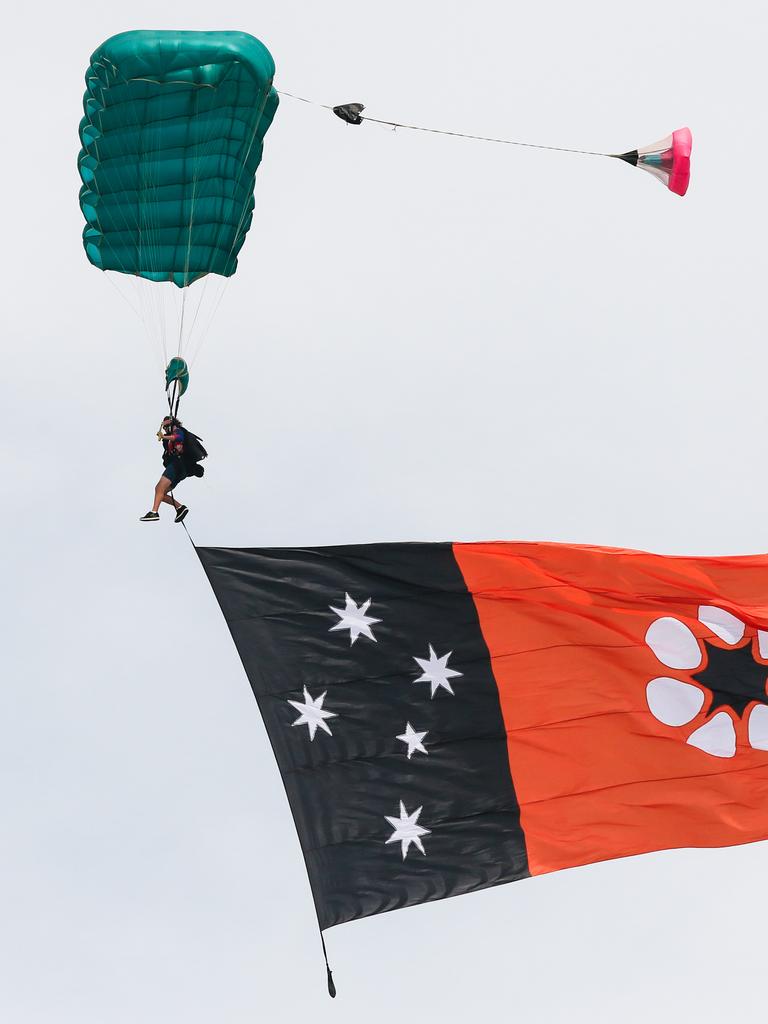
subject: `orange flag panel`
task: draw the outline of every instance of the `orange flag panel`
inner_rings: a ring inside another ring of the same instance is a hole
[[[713,558],[667,557],[625,550],[553,544],[498,543],[454,545],[454,553],[475,603],[501,698],[511,773],[520,805],[531,873],[536,874],[586,863],[673,847],[715,847],[768,838],[768,556]]]

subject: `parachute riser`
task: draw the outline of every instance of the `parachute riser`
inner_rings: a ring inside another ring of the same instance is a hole
[[[181,391],[177,380],[174,380],[170,388],[167,393],[169,408],[169,415],[174,421],[177,417],[181,395]]]

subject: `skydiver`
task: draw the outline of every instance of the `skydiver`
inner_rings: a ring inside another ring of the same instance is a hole
[[[179,419],[166,415],[156,436],[163,445],[163,460],[164,471],[155,488],[153,508],[139,519],[143,522],[159,521],[159,506],[163,503],[171,505],[175,510],[175,523],[182,523],[189,511],[187,506],[178,502],[173,495],[173,489],[189,475],[184,459],[186,433]]]

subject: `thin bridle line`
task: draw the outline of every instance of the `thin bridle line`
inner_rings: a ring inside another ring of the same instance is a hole
[[[490,137],[448,130],[432,128],[375,118],[360,114],[360,120],[393,128],[465,139],[473,141],[477,141],[549,151],[604,157],[615,157],[617,154],[573,148],[533,143],[497,137]],[[277,90],[279,95],[328,110],[334,110],[333,106],[282,90]]]
[[[285,96],[307,104],[320,107],[329,110],[333,110],[333,105],[325,104],[315,100],[309,99],[283,90],[275,89],[279,96]]]
[[[605,157],[610,157],[615,155],[598,151],[589,151],[581,149],[533,143],[495,137],[490,137],[407,124],[373,118],[361,115],[362,120],[391,127],[395,129],[402,129],[484,142],[550,151]]]

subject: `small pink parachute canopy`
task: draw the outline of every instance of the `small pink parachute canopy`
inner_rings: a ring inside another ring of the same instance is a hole
[[[619,158],[650,173],[659,180],[671,191],[681,196],[685,196],[690,180],[690,159],[692,144],[692,135],[688,128],[684,126],[662,140],[639,149],[620,154]]]

